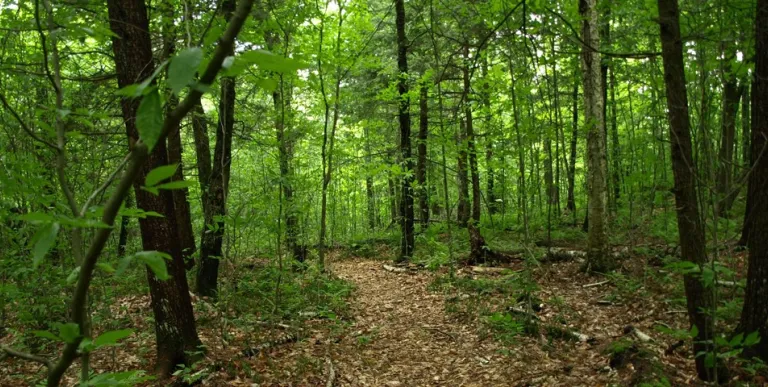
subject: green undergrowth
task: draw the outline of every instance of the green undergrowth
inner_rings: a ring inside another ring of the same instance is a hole
[[[254,319],[263,320],[293,321],[309,318],[345,319],[348,315],[348,299],[353,289],[352,284],[336,277],[332,273],[324,272],[314,263],[305,264],[294,262],[284,262],[283,267],[271,261],[268,265],[251,270],[245,270],[237,274],[236,280],[223,287],[219,295],[219,304],[228,308],[237,319],[246,320]]]

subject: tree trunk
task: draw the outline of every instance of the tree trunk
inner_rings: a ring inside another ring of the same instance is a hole
[[[754,198],[749,219],[751,230],[768,230],[768,159],[765,155],[765,149],[768,144],[768,0],[758,0],[756,16],[755,65],[755,75],[752,88],[753,99],[752,120],[752,144],[751,152],[755,165],[749,180],[749,195]],[[747,242],[749,249],[749,263],[745,296],[741,319],[741,330],[747,334],[758,330],[762,341],[748,350],[748,354],[758,356],[764,361],[768,361],[768,305],[765,301],[768,297],[768,238],[758,233],[751,233]]]
[[[427,152],[428,130],[428,91],[427,84],[425,81],[420,87],[420,115],[417,152],[417,159],[416,174],[418,189],[420,216],[420,221],[422,226],[422,230],[428,226],[430,217],[429,196],[427,181]]]
[[[128,226],[130,222],[130,216],[122,216],[121,219],[117,250],[117,257],[121,258],[125,256],[127,246],[128,234]],[[132,205],[132,196],[128,194],[125,200],[124,208],[129,209]]]
[[[570,143],[570,162],[567,174],[568,182],[567,209],[572,212],[574,219],[574,226],[576,222],[575,188],[575,171],[577,147],[578,133],[578,80],[574,81],[572,99],[573,97],[572,120],[572,135]]]
[[[672,163],[675,184],[674,188],[680,244],[683,257],[701,267],[709,263],[706,251],[704,230],[699,212],[696,190],[696,169],[692,159],[692,148],[683,56],[683,45],[680,33],[679,20],[679,12],[677,0],[658,0],[662,53],[669,119]],[[690,324],[697,327],[699,333],[694,340],[694,354],[712,351],[713,327],[711,313],[714,303],[712,290],[705,288],[698,275],[686,274],[684,280]],[[727,370],[707,366],[704,356],[696,355],[696,366],[699,378],[710,381],[727,378]]]
[[[399,108],[398,112],[400,131],[400,150],[405,174],[402,179],[401,200],[400,205],[401,211],[401,249],[397,260],[402,261],[410,259],[414,244],[414,217],[413,178],[410,172],[414,169],[412,157],[411,140],[410,102],[408,96],[408,76],[407,53],[408,42],[405,33],[405,15],[404,0],[395,0],[396,15],[397,57],[399,76],[398,86],[399,100]]]
[[[179,241],[186,270],[191,270],[195,263],[193,257],[196,248],[187,188],[171,190],[173,198],[179,236]],[[173,19],[175,14],[174,7],[171,3],[161,5],[163,26],[163,39],[162,60],[169,60],[175,52],[176,34]],[[183,161],[182,157],[183,151],[181,139],[180,127],[172,129],[168,136],[168,163],[178,165],[175,174],[171,177],[170,181],[184,181],[183,166]],[[178,98],[175,94],[171,94],[166,105],[166,116],[178,106]]]
[[[305,258],[304,250],[298,243],[298,216],[296,207],[294,203],[292,162],[294,154],[294,140],[292,131],[286,129],[286,124],[289,120],[291,112],[291,96],[290,91],[286,91],[287,86],[281,74],[278,88],[272,94],[275,111],[275,124],[279,158],[280,179],[285,206],[286,246],[296,260],[303,262]]]
[[[456,139],[458,150],[457,168],[458,188],[458,197],[457,220],[460,227],[466,227],[470,217],[469,188],[469,183],[467,167],[467,151],[465,138],[466,128],[466,122],[464,117],[460,117],[459,129],[456,133]]]
[[[607,169],[605,138],[604,106],[600,63],[600,54],[586,47],[582,47],[582,68],[584,88],[585,116],[585,122],[587,127],[588,211],[589,224],[588,233],[588,246],[586,267],[587,271],[596,272],[608,272],[616,265],[608,252],[606,223]],[[599,47],[599,40],[597,30],[597,12],[595,6],[596,0],[580,0],[579,9],[583,19],[582,38],[590,47]]]
[[[158,280],[151,270],[147,269],[151,300],[155,324],[157,357],[156,370],[161,377],[169,376],[178,364],[190,364],[193,360],[188,353],[197,352],[200,341],[197,335],[194,316],[178,236],[173,199],[170,191],[161,190],[158,196],[141,189],[147,175],[152,169],[168,164],[166,144],[160,141],[155,147],[134,184],[137,207],[145,211],[156,211],[165,217],[147,217],[139,220],[143,249],[147,251],[159,251],[169,254],[172,259],[166,263],[171,278],[164,281]],[[119,87],[124,87],[146,78],[153,73],[153,62],[147,10],[143,0],[108,0],[108,10],[111,30],[116,34],[112,41]],[[128,140],[131,145],[140,138],[135,121],[140,100],[123,98],[121,104]]]
[[[367,209],[367,214],[369,229],[374,230],[376,226],[376,214],[375,197],[373,176],[371,175],[370,171],[366,171],[366,187]],[[370,140],[370,135],[368,126],[364,126],[365,144],[365,150],[366,154],[365,158],[366,162],[366,167],[370,170],[372,163]]]
[[[202,296],[216,297],[218,289],[218,279],[219,263],[222,256],[223,239],[225,228],[226,204],[230,174],[232,140],[234,124],[235,94],[235,80],[231,77],[223,77],[219,80],[221,86],[215,148],[210,175],[206,187],[201,187],[203,204],[205,226],[202,233],[200,263],[196,278],[196,293]],[[222,4],[222,12],[228,22],[235,8],[235,0],[225,0]],[[233,50],[229,55],[235,55]]]
[[[727,217],[734,199],[730,193],[732,189],[732,176],[734,161],[734,155],[736,120],[740,100],[743,88],[739,86],[735,78],[731,77],[725,82],[723,92],[723,102],[721,126],[721,140],[718,158],[718,165],[716,179],[716,189],[718,202],[716,209],[717,216]]]

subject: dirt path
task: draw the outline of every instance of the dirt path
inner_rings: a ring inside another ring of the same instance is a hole
[[[393,273],[384,269],[381,262],[365,260],[347,260],[333,264],[333,271],[339,276],[355,284],[357,289],[351,300],[356,320],[348,335],[332,349],[333,362],[339,376],[337,385],[350,386],[493,386],[509,385],[509,359],[499,354],[493,340],[480,341],[475,327],[460,324],[448,318],[444,309],[443,295],[426,290],[431,277],[427,272],[405,273]]]

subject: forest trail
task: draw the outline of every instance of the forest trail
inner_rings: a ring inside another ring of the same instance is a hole
[[[334,366],[339,374],[337,385],[354,386],[493,386],[509,385],[510,361],[504,359],[491,339],[481,340],[474,326],[462,324],[447,317],[444,306],[444,295],[426,289],[433,275],[424,271],[397,273],[385,270],[381,261],[355,259],[335,262],[331,268],[338,276],[355,284],[356,290],[351,300],[355,321],[348,336],[332,349]]]

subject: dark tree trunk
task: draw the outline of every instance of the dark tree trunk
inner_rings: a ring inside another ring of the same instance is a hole
[[[743,90],[734,78],[730,77],[724,84],[723,97],[723,107],[721,125],[721,140],[718,158],[718,165],[716,179],[716,191],[718,194],[718,200],[716,211],[718,216],[727,217],[734,199],[730,193],[732,189],[732,176],[734,160],[735,132],[736,117],[738,113],[739,102]]]
[[[191,270],[195,263],[193,257],[196,248],[187,188],[171,190],[173,198],[178,231],[179,241],[186,270]],[[176,51],[176,33],[173,21],[175,13],[173,3],[166,3],[161,6],[163,14],[163,39],[162,60],[169,60]],[[180,127],[176,127],[168,134],[168,163],[178,165],[175,174],[171,177],[171,181],[184,181],[182,156],[183,150],[181,138]],[[166,105],[166,116],[178,106],[178,98],[175,94],[171,94]]]
[[[768,0],[758,0],[756,16],[755,65],[755,76],[752,89],[753,98],[752,121],[752,157],[755,163],[749,182],[749,195],[754,198],[748,219],[752,230],[768,230],[768,159],[765,155],[765,149],[768,144]],[[761,342],[748,350],[750,355],[757,355],[764,361],[768,361],[768,305],[765,301],[768,297],[768,238],[756,232],[750,234],[747,242],[749,249],[749,263],[745,296],[740,325],[743,332],[748,333],[759,331]]]
[[[418,194],[419,200],[420,216],[420,220],[423,230],[427,227],[429,223],[430,214],[429,201],[429,195],[427,183],[427,151],[428,129],[428,89],[425,81],[420,87],[420,115],[417,152],[417,158],[416,177],[419,190]]]
[[[487,175],[486,188],[486,197],[488,212],[492,215],[498,212],[498,205],[496,201],[495,188],[495,171],[493,159],[494,153],[494,142],[492,126],[492,117],[490,97],[490,85],[488,81],[488,60],[485,54],[482,58],[482,74],[483,78],[482,91],[482,102],[484,117],[485,155]]]
[[[474,263],[482,262],[486,260],[486,255],[489,251],[488,247],[483,237],[480,232],[479,226],[481,215],[481,192],[474,130],[471,103],[471,90],[469,70],[468,66],[469,60],[469,44],[465,43],[464,50],[464,59],[467,64],[463,68],[463,81],[465,101],[464,111],[466,120],[465,126],[466,132],[466,141],[471,179],[472,195],[471,219],[468,223],[468,229],[470,240],[470,253],[469,262]]]
[[[755,199],[753,195],[752,179],[750,178],[747,183],[747,194],[745,208],[745,213],[743,221],[743,225],[740,239],[736,244],[740,246],[746,247],[751,233],[752,222],[749,220],[752,216],[752,209]],[[745,170],[749,171],[756,161],[756,157],[752,148],[755,141],[755,133],[750,122],[744,129],[745,140],[743,140],[745,144]],[[757,107],[755,97],[756,91],[754,82],[753,82],[750,102],[752,117],[754,117]],[[744,116],[741,118],[744,120]]]
[[[404,171],[410,171],[414,169],[412,157],[411,140],[410,102],[408,96],[408,78],[407,51],[408,43],[405,33],[405,15],[404,0],[395,0],[396,15],[397,53],[398,70],[400,75],[398,83],[399,103],[400,149]],[[403,261],[410,259],[414,245],[414,217],[413,178],[410,173],[406,173],[402,179],[401,200],[400,205],[401,211],[401,249],[398,260]]]
[[[141,189],[147,174],[154,168],[168,164],[166,144],[160,141],[155,147],[134,184],[137,207],[145,211],[156,211],[165,217],[149,217],[139,220],[143,249],[147,251],[158,251],[167,253],[173,258],[166,263],[171,278],[164,281],[158,280],[151,270],[147,269],[151,300],[155,324],[157,357],[156,370],[163,377],[169,376],[178,364],[189,364],[193,361],[188,354],[197,351],[200,341],[197,335],[195,321],[178,236],[177,223],[174,214],[174,202],[170,191],[162,190],[158,196]],[[147,78],[153,71],[153,62],[147,10],[143,0],[108,0],[108,10],[111,29],[116,35],[112,42],[119,87],[125,87]],[[135,121],[140,100],[124,98],[121,102],[122,111],[129,143],[133,143],[139,139]]]
[[[118,236],[117,257],[124,257],[126,252],[128,236],[128,226],[130,222],[130,216],[122,216],[121,219],[119,237]],[[129,209],[132,205],[132,195],[128,194],[125,200],[124,208]]]
[[[683,43],[680,34],[678,0],[658,0],[662,53],[669,119],[672,165],[675,186],[674,191],[677,210],[677,218],[682,256],[701,267],[709,263],[706,251],[704,230],[699,212],[696,190],[696,173],[695,164],[692,159],[692,148],[683,56]],[[694,354],[713,351],[711,343],[714,327],[710,313],[714,304],[712,289],[706,289],[698,275],[688,274],[684,278],[688,314],[691,325],[698,327],[698,334],[694,339]],[[706,356],[696,356],[696,366],[699,377],[705,380],[727,380],[727,370],[723,367],[708,367],[705,360]]]
[[[223,238],[225,229],[224,217],[226,213],[226,205],[231,163],[231,152],[234,123],[235,95],[235,82],[233,77],[222,77],[220,81],[221,86],[217,129],[213,160],[211,166],[209,179],[205,187],[201,187],[205,225],[202,232],[200,262],[196,277],[196,293],[202,296],[216,297],[218,289],[217,284],[218,280],[219,262],[222,257]],[[224,0],[221,10],[228,22],[235,8],[235,0]],[[233,50],[229,55],[235,55]]]
[[[568,180],[567,209],[573,213],[575,223],[576,216],[575,193],[575,170],[577,149],[578,131],[578,85],[579,81],[576,77],[573,88],[572,129],[572,136],[570,142],[570,161],[567,176]]]

